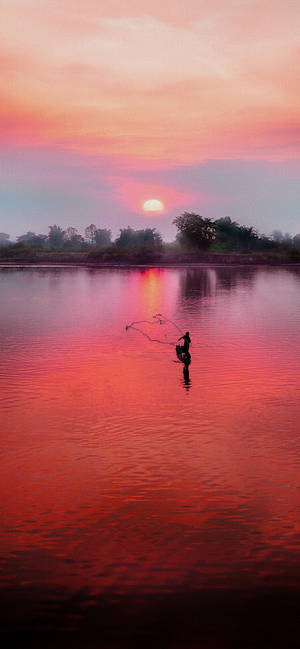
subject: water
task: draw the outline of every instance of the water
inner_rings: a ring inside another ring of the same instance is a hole
[[[299,616],[294,611],[300,572],[299,449],[300,270],[276,268],[219,268],[175,269],[0,269],[1,316],[0,321],[1,496],[0,570],[1,601],[10,603],[2,624],[10,635],[15,628],[26,631],[30,647],[55,630],[54,646],[58,646],[58,632],[82,632],[81,646],[150,646],[183,648],[275,646],[278,633],[273,614],[289,596],[293,597],[284,613],[285,647],[293,646],[294,636],[299,637]],[[170,322],[136,325],[157,343],[125,324],[144,319],[154,323],[157,312],[168,318],[183,332],[190,330],[192,360],[188,373],[177,361],[174,346],[181,332]],[[243,619],[250,606],[248,598],[237,623],[234,613],[245,593],[255,601],[268,599],[270,615],[269,636],[263,636],[260,616],[253,641],[249,628],[254,620]],[[275,603],[270,604],[270,593],[279,593]],[[223,608],[230,603],[229,624]],[[206,592],[205,616],[200,615]],[[242,633],[244,641],[235,640]]]

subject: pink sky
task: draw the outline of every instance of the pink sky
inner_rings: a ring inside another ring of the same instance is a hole
[[[170,239],[175,232],[170,223],[178,212],[189,208],[214,219],[227,213],[240,222],[253,224],[266,233],[277,227],[295,233],[300,231],[299,215],[299,58],[300,3],[290,0],[213,0],[209,3],[198,0],[189,0],[187,7],[179,0],[158,1],[130,0],[2,0],[0,7],[1,125],[0,129],[2,169],[0,183],[3,199],[0,209],[0,229],[17,235],[27,229],[45,231],[50,223],[73,225],[81,229],[93,221],[100,227],[111,226],[114,232],[129,222],[135,227],[155,224]],[[165,212],[158,217],[143,213],[140,206],[149,197],[165,201]]]

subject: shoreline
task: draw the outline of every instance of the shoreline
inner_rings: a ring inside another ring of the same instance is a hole
[[[8,261],[4,262],[0,261],[0,269],[46,268],[78,269],[82,268],[90,269],[123,269],[138,268],[142,269],[155,268],[206,268],[211,267],[230,268],[251,267],[255,268],[259,267],[278,268],[300,268],[300,262],[288,261],[277,262],[273,260],[268,263],[256,261],[250,262],[245,261],[235,262],[208,261],[198,262],[151,262],[147,263],[129,262],[105,262],[97,263],[93,262],[51,261],[46,262],[36,261],[29,261]]]
[[[186,267],[200,267],[215,266],[230,267],[247,266],[300,267],[300,255],[295,255],[256,253],[217,253],[211,252],[175,254],[167,253],[159,255],[140,256],[132,254],[109,256],[105,253],[100,256],[84,252],[72,252],[56,251],[40,252],[25,254],[0,256],[0,267],[51,267],[78,268],[82,267],[89,268],[141,268],[158,267],[163,268]]]

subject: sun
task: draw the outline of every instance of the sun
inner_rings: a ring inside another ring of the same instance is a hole
[[[164,207],[164,205],[162,201],[157,199],[152,198],[154,199],[149,199],[144,202],[143,205],[143,210],[147,212],[159,212],[163,211]]]

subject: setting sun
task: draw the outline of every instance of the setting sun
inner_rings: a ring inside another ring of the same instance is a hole
[[[164,209],[164,205],[161,200],[155,199],[148,199],[150,200],[146,200],[143,204],[143,210],[149,212],[159,212],[163,210]]]

